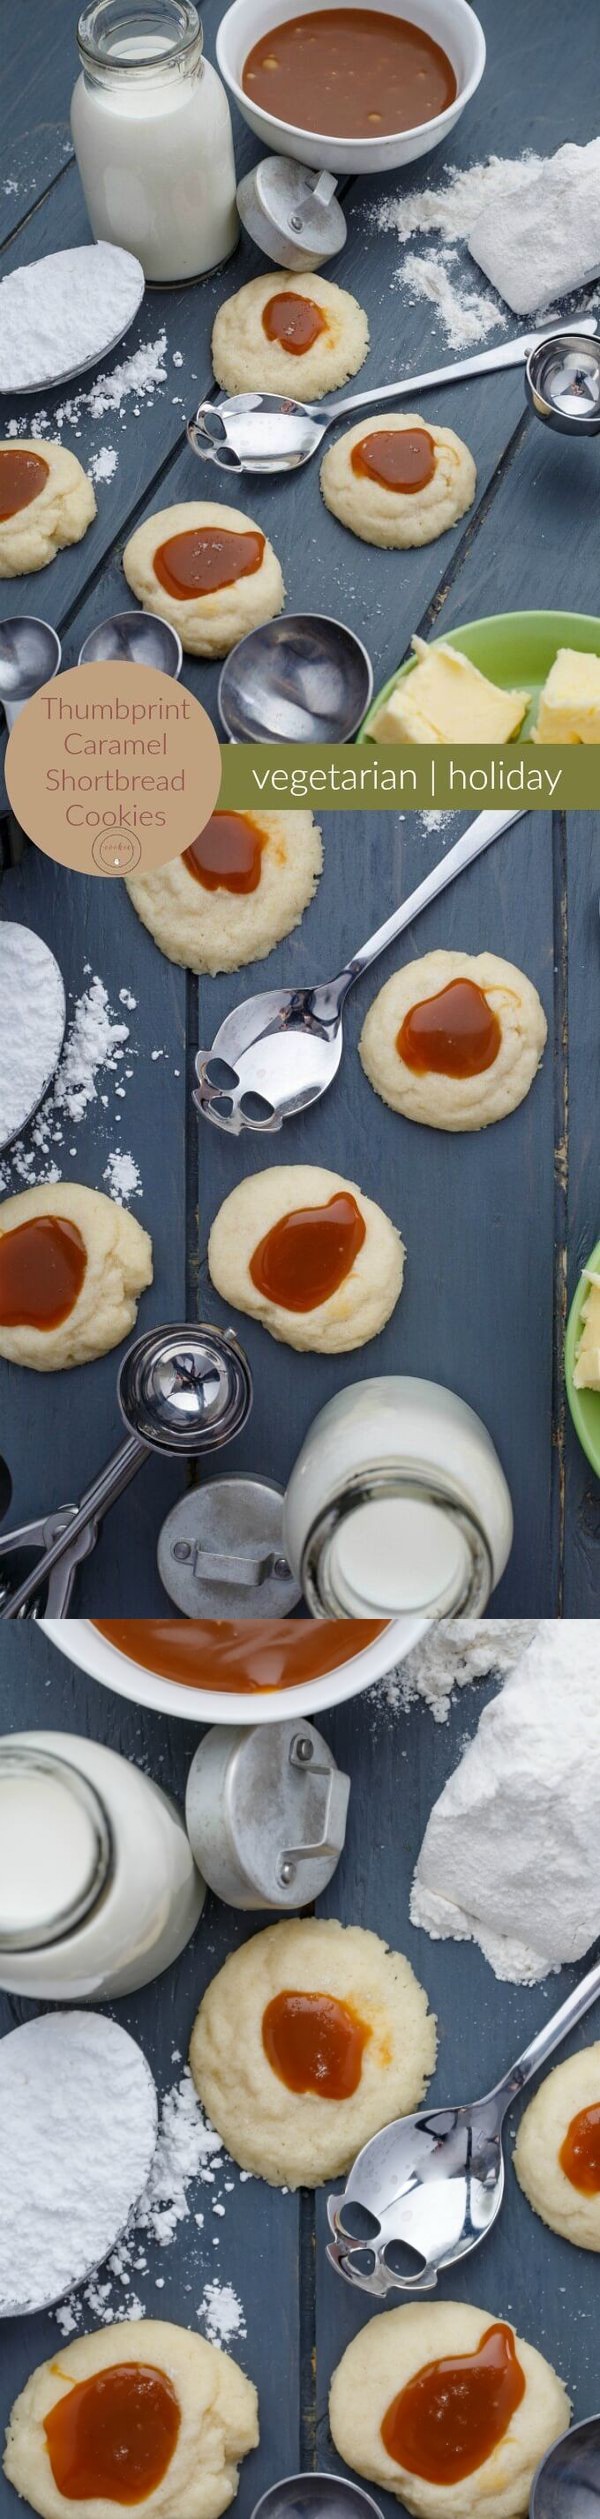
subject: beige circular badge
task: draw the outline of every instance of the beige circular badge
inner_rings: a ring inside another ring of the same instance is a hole
[[[200,702],[169,676],[144,666],[107,662],[73,668],[50,681],[29,700],[11,732],[6,752],[5,777],[11,806],[24,831],[47,856],[79,873],[118,877],[159,868],[191,846],[214,810],[220,788],[221,758],[217,735]]]

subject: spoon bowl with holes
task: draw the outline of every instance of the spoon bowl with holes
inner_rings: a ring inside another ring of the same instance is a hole
[[[590,1285],[596,1277],[600,1284],[600,1240],[594,1247],[578,1282],[569,1312],[565,1343],[565,1380],[568,1403],[573,1424],[581,1446],[597,1477],[600,1477],[600,1391],[578,1386],[575,1381],[576,1358],[584,1326],[583,1308],[590,1291]]]
[[[600,1966],[597,1961],[495,2087],[478,2101],[455,2107],[427,2107],[382,2129],[359,2153],[342,2194],[328,2197],[328,2218],[332,2236],[327,2252],[330,2263],[343,2279],[378,2300],[396,2291],[407,2298],[436,2290],[439,2274],[473,2252],[488,2234],[501,2208],[504,2190],[503,2122],[514,2100],[600,1996]]]

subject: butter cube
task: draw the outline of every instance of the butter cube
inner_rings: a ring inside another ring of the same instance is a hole
[[[541,695],[534,742],[570,745],[600,743],[600,658],[592,653],[559,649]]]
[[[530,695],[522,692],[505,692],[483,675],[461,651],[443,643],[431,649],[417,636],[412,643],[417,659],[415,670],[398,683],[370,725],[370,734],[376,742],[432,744],[439,742],[502,745],[516,735],[530,705]]]
[[[573,1377],[575,1387],[600,1390],[600,1275],[588,1269],[585,1273],[590,1288],[583,1305],[581,1317],[583,1325],[582,1332],[577,1349]]]

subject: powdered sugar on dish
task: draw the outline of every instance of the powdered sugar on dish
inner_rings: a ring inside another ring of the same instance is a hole
[[[205,2276],[208,2246],[219,2249],[228,2198],[248,2177],[235,2169],[199,2104],[189,2070],[185,2068],[166,2092],[161,2104],[158,2140],[148,2184],[130,2220],[125,2236],[109,2259],[105,2274],[71,2295],[54,2313],[63,2337],[86,2327],[88,2312],[104,2326],[145,2315],[149,2305],[139,2297],[136,2278],[145,2276],[155,2292],[165,2289],[165,2275],[156,2273],[156,2249],[167,2252],[187,2223],[192,2256],[187,2287],[191,2296]],[[231,2282],[212,2271],[205,2279],[194,2313],[209,2341],[225,2346],[234,2338],[247,2334],[244,2308]],[[220,2226],[211,2231],[212,2219]]]
[[[87,974],[87,983],[73,1005],[65,1044],[54,1081],[28,1131],[12,1145],[0,1168],[0,1189],[9,1195],[22,1187],[58,1181],[62,1176],[61,1149],[66,1145],[71,1156],[77,1152],[70,1139],[94,1103],[98,1106],[95,1116],[98,1143],[122,1123],[118,1104],[126,1098],[126,1081],[132,1078],[137,1051],[132,1042],[129,1024],[113,1012],[105,984],[98,974]],[[130,1197],[141,1195],[142,1186],[137,1163],[116,1144],[108,1151],[104,1177],[120,1204],[127,1204]],[[112,1078],[116,1108],[111,1112],[111,1097],[106,1087]]]

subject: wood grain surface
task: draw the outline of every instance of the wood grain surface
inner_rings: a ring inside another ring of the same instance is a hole
[[[355,1375],[393,1368],[437,1375],[474,1402],[493,1432],[510,1480],[516,1509],[516,1544],[495,1605],[501,1610],[593,1613],[599,1602],[599,1491],[566,1421],[560,1357],[566,1300],[599,1227],[595,1134],[598,1076],[598,817],[528,816],[413,929],[402,951],[420,955],[431,944],[488,947],[521,962],[541,991],[550,1025],[546,1062],[527,1103],[513,1119],[477,1138],[453,1139],[409,1127],[375,1102],[356,1059],[357,1030],[380,976],[364,983],[349,1007],[345,1066],[328,1102],[256,1156],[198,1128],[190,1100],[194,1053],[238,996],[267,982],[326,976],[463,827],[460,816],[435,833],[414,816],[326,816],[325,872],[318,896],[298,933],[255,972],[198,987],[160,958],[120,886],[66,875],[29,846],[1,883],[2,914],[29,922],[53,944],[75,996],[86,964],[101,975],[116,1006],[124,986],[138,1001],[130,1025],[136,1055],[122,1130],[143,1177],[142,1217],[155,1238],[155,1281],[139,1325],[200,1311],[222,1318],[204,1266],[208,1231],[217,1205],[244,1165],[284,1159],[332,1163],[386,1205],[407,1239],[406,1290],[388,1331],[356,1359],[299,1359],[239,1321],[257,1375],[255,1414],[236,1456],[286,1482],[300,1437],[321,1399]],[[315,464],[296,480],[248,485],[247,508],[269,532],[282,559],[289,605],[324,609],[347,619],[368,642],[378,685],[406,651],[413,630],[441,630],[490,611],[542,605],[597,611],[597,446],[549,437],[525,410],[519,373],[447,389],[430,407],[467,437],[479,465],[476,508],[441,544],[398,556],[354,542],[323,508]],[[258,266],[247,239],[226,270],[191,290],[150,291],[121,356],[166,332],[166,377],[153,398],[95,420],[85,407],[59,424],[84,464],[106,443],[119,452],[114,479],[98,488],[98,518],[84,540],[41,575],[2,586],[0,612],[44,610],[61,632],[65,664],[73,663],[89,626],[128,600],[120,559],[128,533],[153,508],[215,488],[185,442],[185,418],[211,386],[210,335],[216,306]],[[481,2],[489,49],[485,80],[447,149],[407,173],[408,186],[438,180],[444,167],[595,136],[596,0]],[[3,0],[7,40],[1,102],[3,271],[89,234],[69,141],[68,102],[76,65],[72,0],[31,0],[17,13]],[[118,1438],[114,1357],[56,1380],[0,1367],[0,1439],[13,1471],[18,1519],[76,1495]],[[399,244],[368,222],[367,205],[402,186],[398,177],[344,186],[349,239],[334,271],[368,308],[372,344],[363,382],[439,361],[450,353],[434,309],[395,288]],[[154,1560],[159,1522],[180,1488],[177,1470],[154,1462],[113,1512],[100,1548],[78,1579],[77,1608],[151,1614],[164,1604]],[[100,1187],[109,1149],[108,1122],[98,1102],[58,1154],[66,1175]],[[215,716],[216,667],[184,660],[184,679]],[[35,425],[33,402],[0,405],[0,433],[15,419]],[[251,134],[236,124],[238,170],[257,154]],[[206,52],[214,57],[218,0],[206,0]]]

